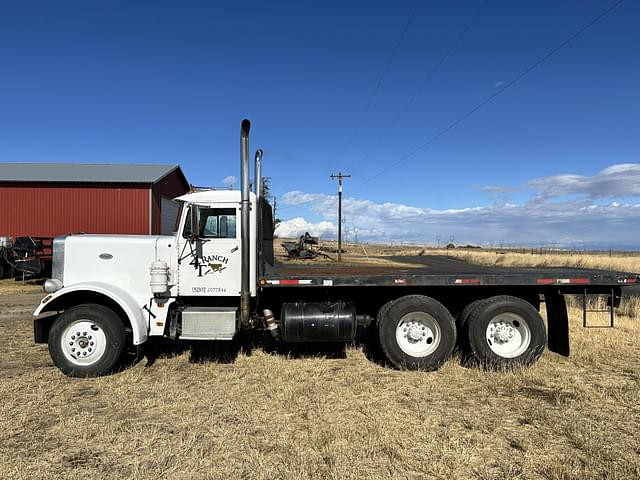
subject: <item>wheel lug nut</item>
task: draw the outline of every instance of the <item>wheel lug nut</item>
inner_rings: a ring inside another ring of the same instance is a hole
[[[92,346],[94,345],[94,342],[91,341],[89,344]]]

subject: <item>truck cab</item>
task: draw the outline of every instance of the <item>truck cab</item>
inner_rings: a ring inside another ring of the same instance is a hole
[[[170,291],[173,296],[217,297],[238,297],[240,293],[242,250],[240,223],[241,214],[240,209],[241,192],[230,190],[192,192],[177,198],[183,205],[174,242],[175,247],[171,261],[175,268],[176,277]],[[250,196],[250,224],[249,283],[252,297],[256,295],[256,195],[252,192]],[[198,230],[192,232],[192,220]]]
[[[35,310],[35,341],[48,343],[52,359],[65,374],[76,376],[101,375],[111,370],[128,345],[141,346],[152,336],[163,336],[178,340],[232,340],[241,329],[251,327],[250,306],[256,295],[257,273],[268,253],[258,263],[258,250],[262,251],[262,239],[258,240],[262,225],[267,225],[267,245],[272,234],[271,208],[258,192],[249,191],[247,150],[249,122],[242,123],[242,139],[245,145],[243,161],[247,166],[242,177],[243,190],[207,190],[192,192],[174,199],[182,204],[174,236],[102,235],[73,235],[56,238],[53,243],[53,276],[44,283],[46,295]],[[256,172],[261,172],[262,151],[256,153]],[[258,222],[259,213],[266,218]]]

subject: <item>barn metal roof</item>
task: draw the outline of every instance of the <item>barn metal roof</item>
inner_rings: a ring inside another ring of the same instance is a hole
[[[170,173],[177,169],[184,178],[179,165],[163,164],[85,164],[63,163],[0,163],[0,182],[63,182],[86,183],[156,183]]]

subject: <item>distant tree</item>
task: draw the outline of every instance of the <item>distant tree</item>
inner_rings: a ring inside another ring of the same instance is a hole
[[[270,177],[265,176],[262,180],[262,194],[267,201],[271,202],[272,199],[271,194],[271,182],[272,178]]]
[[[271,184],[272,178],[267,176],[263,177],[262,194],[264,199],[268,202],[273,205],[273,197],[271,191]],[[277,227],[282,221],[281,219],[276,216],[273,220],[273,224],[274,232]],[[277,211],[276,213],[274,209],[274,214],[277,215]],[[274,233],[274,238],[278,238],[277,237]]]

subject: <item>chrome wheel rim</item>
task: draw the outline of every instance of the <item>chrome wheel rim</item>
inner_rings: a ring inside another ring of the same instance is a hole
[[[524,317],[512,312],[506,312],[493,317],[487,325],[486,334],[486,340],[490,349],[497,355],[504,358],[515,358],[523,354],[528,348],[531,342],[531,329]]]
[[[85,366],[92,365],[101,359],[105,352],[107,340],[104,332],[100,327],[90,320],[79,320],[69,325],[63,332],[61,340],[61,345],[65,358],[70,362],[76,365]]]
[[[407,355],[418,358],[430,355],[438,348],[441,340],[441,329],[434,317],[427,313],[418,311],[406,314],[398,323],[396,329],[396,340],[401,350]]]

